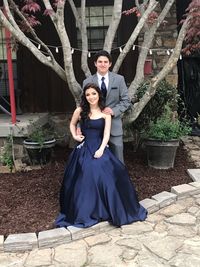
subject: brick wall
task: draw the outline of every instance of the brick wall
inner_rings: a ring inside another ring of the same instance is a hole
[[[176,6],[174,5],[171,9],[170,13],[167,15],[165,19],[167,21],[166,25],[162,24],[157,31],[151,48],[152,48],[152,55],[148,54],[147,59],[151,59],[152,61],[152,73],[147,76],[152,76],[158,73],[163,67],[167,61],[169,57],[168,53],[167,55],[167,50],[170,50],[169,51],[175,47],[176,41],[178,35],[177,30],[177,29]],[[166,80],[170,83],[174,85],[177,85],[177,67],[176,67],[167,75]],[[143,35],[141,34],[138,41],[138,45],[142,47]]]

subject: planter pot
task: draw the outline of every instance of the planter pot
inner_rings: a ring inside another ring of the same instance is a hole
[[[31,164],[34,165],[43,165],[49,162],[50,162],[52,155],[52,150],[55,145],[56,140],[55,139],[51,139],[53,140],[45,141],[42,145],[42,147],[39,143],[31,141],[32,140],[24,140],[23,144],[27,151],[30,161]]]
[[[152,167],[156,169],[166,169],[173,168],[176,154],[177,147],[179,146],[179,140],[162,141],[153,139],[149,139],[145,142],[147,154],[148,166]]]

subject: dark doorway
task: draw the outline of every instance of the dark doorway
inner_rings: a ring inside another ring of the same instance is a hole
[[[179,60],[178,65],[178,89],[187,111],[187,114],[191,122],[191,124],[193,128],[192,134],[196,135],[200,135],[200,129],[198,129],[198,125],[196,124],[196,120],[198,116],[199,113],[200,115],[200,54],[194,54],[196,55],[186,56],[183,55],[182,60]],[[178,23],[180,22],[183,17],[184,13],[191,1],[192,0],[185,0],[183,1],[177,0],[177,19]]]

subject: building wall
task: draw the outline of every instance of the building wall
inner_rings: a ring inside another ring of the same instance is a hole
[[[26,48],[20,46],[17,57],[18,59],[18,84],[21,94],[21,107],[23,112],[69,112],[73,110],[75,106],[73,98],[65,82],[64,82],[49,68],[40,63]],[[174,48],[177,36],[177,29],[176,8],[174,4],[173,9],[167,17],[167,24],[161,26],[156,34],[156,37],[152,45],[153,53],[148,55],[148,59],[152,60],[152,67],[153,71],[146,78],[160,71],[169,57],[167,53],[170,49]],[[125,79],[128,85],[132,81],[135,74],[135,69],[137,62],[138,52],[131,50],[122,65],[119,72],[125,76]],[[119,28],[118,46],[125,44],[129,36],[137,22],[135,16],[123,16]],[[38,32],[39,36],[41,36],[45,43],[49,44],[58,45],[59,41],[54,28],[50,22],[44,22],[48,23],[48,27],[39,27]],[[72,46],[77,47],[76,30],[76,26],[72,14],[67,11],[66,20],[67,30],[70,37]],[[80,65],[81,51],[76,51],[73,55],[73,59],[75,75],[79,83],[82,84],[82,82],[85,77]],[[171,73],[167,77],[168,81],[173,84],[177,84],[177,68],[175,67]],[[123,10],[132,7],[132,0],[124,1],[124,5]],[[92,57],[87,60],[93,74],[95,70],[93,64],[93,59]],[[119,53],[119,49],[111,51],[114,61],[114,63]],[[62,53],[55,54],[55,51],[53,51],[58,61],[62,64]],[[106,5],[113,3],[113,1],[102,1],[104,0],[98,2],[99,5],[108,4]],[[142,45],[143,36],[141,34],[136,44]],[[91,0],[89,4],[96,4],[96,2]]]
[[[19,46],[17,57],[18,61],[18,81],[21,94],[20,98],[21,100],[21,107],[23,112],[67,112],[73,110],[75,106],[75,103],[66,83],[64,82],[49,68],[40,63],[25,47]],[[41,26],[37,28],[37,32],[44,42],[55,46],[60,44],[54,28],[52,24],[48,19],[41,16],[40,18],[43,22]],[[137,22],[134,16],[125,17],[124,15],[119,26],[119,31],[118,46],[122,45],[127,41],[129,34],[135,26]],[[119,73],[124,74],[127,84],[131,81],[135,74],[135,68],[137,60],[137,53],[133,51],[130,51],[129,55],[121,66]],[[72,47],[77,47],[77,42],[76,27],[74,19],[69,8],[66,12],[66,20],[67,30],[71,43]],[[80,65],[81,51],[76,50],[73,55],[73,62],[75,74],[77,80],[81,85],[85,77]],[[62,64],[63,59],[62,52],[55,54],[55,47],[52,51],[58,61]],[[88,58],[88,63],[92,73],[96,71],[93,62],[93,57]],[[98,1],[98,5],[113,5],[113,0],[103,0]],[[132,0],[126,0],[124,4],[124,9],[127,9],[133,6]],[[113,49],[112,54],[114,63],[119,53],[119,49],[115,50]],[[88,4],[97,5],[97,1],[87,1]]]
[[[147,75],[146,74],[146,78],[149,78],[149,76],[153,76],[159,72],[163,67],[166,63],[169,58],[170,55],[166,54],[169,53],[171,54],[171,49],[175,48],[176,40],[178,35],[177,28],[177,23],[176,6],[175,3],[167,16],[165,17],[166,23],[162,24],[157,31],[152,45],[151,48],[152,54],[151,56],[149,52],[147,59],[152,61],[152,72]],[[178,77],[177,70],[177,66],[175,66],[173,70],[167,75],[166,80],[172,84],[177,86]],[[143,35],[141,34],[138,40],[138,45],[142,46],[143,39]],[[157,11],[160,12],[160,6],[158,5]]]

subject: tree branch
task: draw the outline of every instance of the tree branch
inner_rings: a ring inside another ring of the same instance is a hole
[[[66,76],[64,71],[57,63],[57,62],[49,60],[48,59],[29,39],[25,36],[23,32],[13,27],[13,25],[11,24],[3,13],[1,9],[0,12],[0,21],[11,33],[19,42],[29,49],[40,62],[50,67],[65,81],[66,81]]]
[[[88,66],[88,58],[87,60],[88,52],[88,41],[87,34],[86,21],[85,12],[86,0],[81,0],[81,18],[79,15],[76,7],[73,0],[68,0],[68,1],[70,5],[76,21],[77,23],[77,25],[81,34],[82,46],[81,63],[81,67],[87,78],[90,74],[91,76],[91,73]]]
[[[162,22],[168,13],[173,4],[175,0],[168,0],[165,6],[157,19],[148,31],[145,32],[144,36],[144,40],[142,44],[141,50],[139,55],[138,60],[135,77],[130,86],[129,89],[130,98],[133,98],[136,93],[139,86],[144,79],[144,66],[146,58],[148,54],[149,49],[151,46],[156,32]]]
[[[85,10],[86,0],[81,0],[81,32],[82,46],[81,63],[82,70],[83,70],[86,76],[87,77],[91,75],[91,73],[88,66],[88,41],[87,34],[86,21]]]
[[[30,24],[27,20],[19,10],[17,6],[14,2],[13,0],[9,0],[10,3],[13,8],[13,9],[16,13],[26,25],[28,27],[29,31],[30,32],[37,43],[41,44],[41,46],[45,49],[47,53],[51,58],[54,62],[55,60],[55,59],[51,51],[45,43],[39,38]],[[21,31],[17,24],[16,23],[12,15],[11,14],[10,10],[8,5],[5,5],[7,14],[9,19],[13,24],[14,27],[19,31]],[[7,4],[7,0],[4,0],[4,4]]]
[[[188,26],[188,23],[189,17],[188,17],[183,24],[179,33],[174,51],[163,68],[155,77],[151,79],[150,85],[149,87],[143,96],[140,100],[140,101],[133,105],[131,110],[125,119],[125,123],[130,123],[136,120],[144,108],[153,96],[155,95],[157,87],[159,83],[175,66],[179,58],[182,47],[183,42],[185,37]]]
[[[155,0],[151,0],[149,4],[149,5],[141,18],[138,23],[131,35],[125,46],[123,50],[120,54],[113,68],[113,72],[118,72],[121,65],[127,54],[130,50],[138,36],[142,29],[145,23],[148,18],[149,14],[154,10],[157,4],[157,1]]]
[[[115,35],[118,28],[119,23],[120,23],[122,11],[122,4],[123,0],[115,0],[114,3],[112,18],[108,29],[106,35],[104,43],[104,47],[103,49],[109,52],[111,51],[112,46]]]
[[[80,95],[82,91],[80,85],[76,80],[73,68],[71,51],[71,47],[69,39],[65,28],[64,19],[64,13],[65,1],[61,1],[57,6],[57,28],[58,34],[60,38],[62,46],[63,51],[64,63],[65,71],[69,88],[77,104],[79,101]]]

